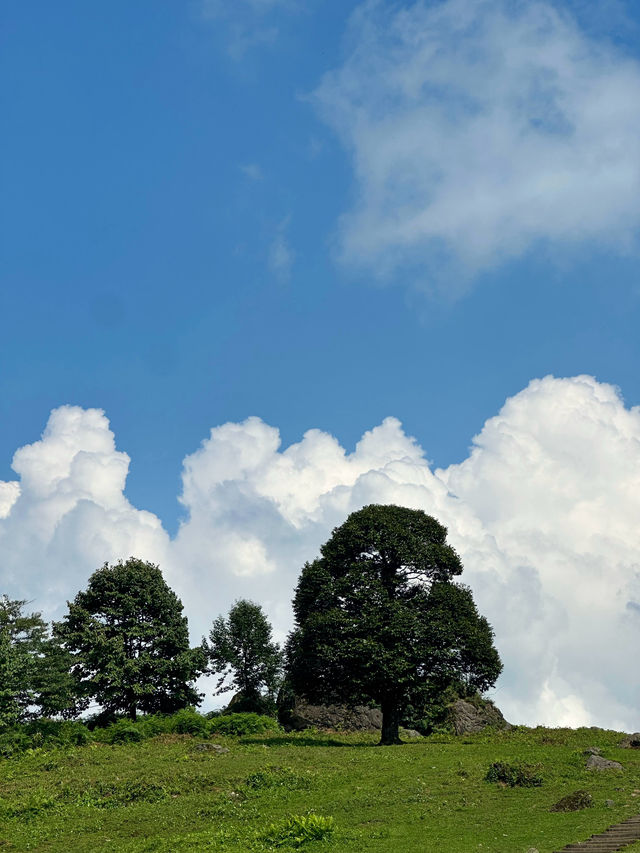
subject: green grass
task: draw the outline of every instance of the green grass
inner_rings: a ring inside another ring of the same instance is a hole
[[[217,733],[211,741],[229,747],[229,753],[195,749],[202,738],[185,734],[163,734],[135,743],[92,742],[84,746],[35,749],[0,761],[0,851],[130,851],[134,853],[289,850],[382,853],[523,853],[531,847],[549,853],[640,812],[640,751],[617,749],[621,734],[602,730],[518,729],[511,732],[457,738],[441,734],[395,747],[376,747],[374,735],[266,732],[237,737]],[[494,762],[532,767],[543,780],[539,787],[512,786],[484,780]],[[549,808],[563,796],[578,789],[586,789],[595,800],[592,808],[573,813],[552,813]],[[591,745],[600,747],[604,756],[622,762],[623,772],[587,772],[583,750]],[[640,853],[640,844],[626,849]]]

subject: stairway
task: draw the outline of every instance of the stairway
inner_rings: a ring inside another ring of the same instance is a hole
[[[619,824],[610,827],[600,834],[594,835],[586,841],[570,844],[555,853],[569,853],[569,851],[587,851],[591,853],[612,853],[623,849],[634,842],[640,840],[640,815],[630,818]]]

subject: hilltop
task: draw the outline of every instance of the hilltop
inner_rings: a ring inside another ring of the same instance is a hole
[[[438,733],[397,746],[379,747],[376,735],[312,731],[285,733],[273,721],[247,725],[242,714],[211,720],[186,711],[160,724],[159,717],[133,724],[126,721],[93,733],[68,737],[86,744],[32,746],[0,760],[0,848],[8,850],[151,853],[182,851],[263,851],[301,847],[306,850],[420,853],[524,853],[533,847],[541,853],[551,853],[640,811],[640,750],[620,748],[622,733],[597,729],[555,729],[518,727],[506,732],[488,731],[462,737]],[[496,761],[519,768],[528,787],[485,780],[487,772]],[[589,792],[593,805],[576,812],[551,812],[552,805],[577,789]],[[589,771],[585,751],[592,748],[623,765],[623,770]],[[72,722],[73,731],[80,732],[81,724]]]

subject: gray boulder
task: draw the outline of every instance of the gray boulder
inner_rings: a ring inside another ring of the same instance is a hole
[[[622,770],[623,768],[619,762],[608,760],[599,755],[591,754],[586,763],[587,769],[602,771],[609,770]]]
[[[210,752],[219,755],[229,753],[230,750],[222,745],[208,742],[199,742],[194,745],[194,750],[200,752]]]
[[[636,749],[640,748],[640,733],[636,732],[628,735],[620,742],[619,747],[622,748],[627,748]]]
[[[401,728],[400,733],[401,737],[405,737],[411,739],[416,739],[422,737],[421,733],[413,729],[409,729]]]
[[[447,721],[456,735],[461,735],[479,732],[488,727],[506,730],[511,729],[512,725],[507,722],[498,708],[489,700],[480,700],[476,705],[463,699],[459,699],[449,706],[447,713]]]
[[[354,731],[380,731],[382,724],[382,715],[381,710],[365,706],[349,707],[345,705],[332,704],[328,705],[313,705],[297,698],[292,708],[288,709],[280,715],[281,722],[286,729],[300,731],[310,727],[315,727],[320,729]]]

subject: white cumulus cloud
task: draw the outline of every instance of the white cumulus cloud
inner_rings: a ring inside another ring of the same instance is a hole
[[[325,121],[335,129],[351,157],[355,178],[352,207],[342,216],[339,232],[342,259],[384,275],[403,267],[432,286],[439,267],[452,262],[462,280],[541,246],[555,251],[589,241],[623,250],[634,244],[640,218],[640,64],[611,43],[584,31],[562,5],[536,0],[451,0],[397,4],[368,0],[352,15],[343,65],[325,75],[312,97]]]
[[[226,612],[235,598],[247,597],[264,604],[281,639],[291,625],[290,600],[300,569],[349,513],[369,503],[396,503],[424,510],[444,522],[466,568],[462,579],[471,586],[480,610],[492,622],[505,667],[495,698],[515,723],[592,724],[636,730],[640,695],[640,678],[629,665],[629,651],[640,642],[640,409],[626,407],[617,389],[587,376],[534,380],[486,422],[463,463],[433,471],[422,449],[393,417],[366,433],[350,454],[330,434],[312,429],[297,443],[283,449],[278,430],[255,417],[215,427],[197,450],[184,459],[181,500],[186,515],[175,538],[170,540],[156,516],[132,507],[123,494],[129,458],[117,449],[104,412],[65,406],[53,412],[41,440],[16,452],[13,466],[20,480],[0,485],[0,562],[3,592],[29,599],[49,614],[86,583],[89,574],[105,562],[133,554],[160,563],[170,584],[183,599],[196,642],[220,612]]]

